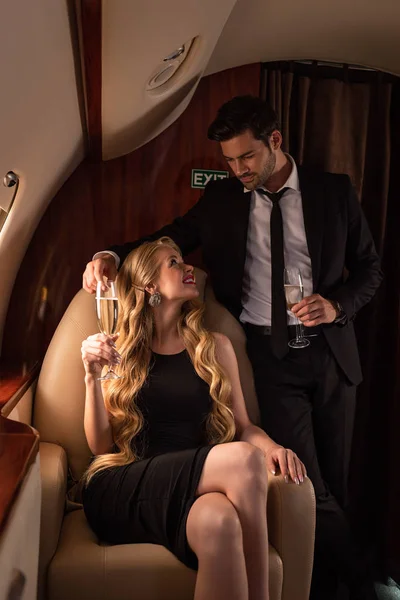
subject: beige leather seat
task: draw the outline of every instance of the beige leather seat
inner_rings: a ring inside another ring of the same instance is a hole
[[[97,331],[93,297],[81,290],[71,302],[55,333],[44,360],[36,392],[34,410],[34,425],[41,435],[42,509],[39,586],[39,597],[51,600],[188,600],[193,598],[196,573],[183,565],[167,550],[161,546],[146,544],[109,546],[100,542],[88,526],[81,505],[66,502],[67,479],[78,481],[88,464],[90,457],[83,426],[85,388],[80,349],[82,340]],[[301,486],[286,483],[278,476],[270,480],[268,502],[268,520],[270,547],[270,600],[308,600],[313,556],[315,511],[314,493],[309,479]],[[250,416],[256,420],[258,414],[252,380],[251,368],[246,356],[244,335],[240,326],[228,312],[216,302],[211,290],[206,293],[207,321],[211,329],[222,331],[231,338],[238,356],[242,381]]]

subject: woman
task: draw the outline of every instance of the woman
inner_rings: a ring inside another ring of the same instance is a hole
[[[268,542],[266,513],[267,491],[267,468],[274,474],[278,467],[285,478],[300,484],[306,475],[304,466],[294,453],[279,446],[249,420],[241,389],[235,353],[228,338],[220,334],[207,332],[202,325],[203,307],[199,300],[192,267],[184,263],[178,248],[170,238],[163,238],[144,244],[132,252],[122,266],[117,281],[120,307],[119,336],[92,335],[82,343],[82,355],[86,373],[86,399],[84,425],[89,446],[95,457],[86,474],[83,501],[88,522],[100,538],[111,543],[154,543],[164,545],[189,567],[198,569],[195,599],[268,600]],[[104,398],[98,378],[103,366],[118,363],[123,377],[106,384]]]

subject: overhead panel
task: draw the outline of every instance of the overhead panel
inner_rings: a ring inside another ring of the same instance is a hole
[[[231,14],[207,67],[205,74],[209,74],[229,68],[256,62],[306,59],[355,64],[400,75],[400,2],[393,0],[381,0],[377,2],[367,2],[363,0],[324,0],[287,0],[283,3],[276,0],[238,0]]]
[[[237,0],[172,0],[151,0],[144,5],[140,0],[102,0],[102,157],[106,160],[128,153],[151,140],[172,123],[187,106],[206,67],[225,24]]]

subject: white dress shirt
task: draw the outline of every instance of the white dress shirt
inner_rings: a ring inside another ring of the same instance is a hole
[[[271,325],[271,258],[270,235],[270,218],[272,207],[272,201],[266,196],[256,191],[252,191],[245,188],[245,192],[251,193],[251,199],[246,257],[242,290],[242,304],[243,308],[240,318],[240,322],[247,322],[259,325]],[[292,164],[291,174],[283,186],[289,188],[280,200],[283,223],[284,241],[284,258],[286,267],[296,267],[300,269],[302,276],[304,288],[304,296],[312,295],[313,287],[311,261],[308,250],[305,231],[301,195],[297,168],[294,160],[290,155],[286,155]],[[95,254],[92,260],[99,257],[103,254],[110,254],[115,258],[117,269],[120,262],[118,255],[111,251],[103,251]],[[296,318],[288,311],[288,324],[296,324]]]
[[[251,193],[251,198],[246,257],[242,290],[242,304],[243,308],[239,321],[262,325],[271,325],[271,264],[270,221],[272,202],[268,197],[258,192],[245,189],[246,193]],[[295,267],[299,268],[302,275],[305,296],[311,295],[313,291],[311,260],[309,255],[305,230],[301,195],[297,168],[292,156],[286,155],[292,164],[291,174],[281,189],[285,187],[289,187],[280,200],[283,223],[284,245],[284,256],[286,268]],[[288,324],[296,324],[296,318],[288,311]]]

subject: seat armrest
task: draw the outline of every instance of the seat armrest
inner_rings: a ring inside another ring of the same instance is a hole
[[[55,553],[57,547],[65,509],[65,502],[67,486],[67,458],[65,450],[61,446],[52,443],[42,442],[39,449],[41,474],[42,492],[39,564],[39,598],[43,597],[43,589],[46,572],[49,564]]]
[[[314,550],[315,530],[315,498],[314,491],[311,481],[307,478],[303,484],[286,483],[281,475],[277,476],[269,475],[268,500],[267,504],[269,541],[281,557],[284,570],[282,600],[308,600],[310,589]]]

